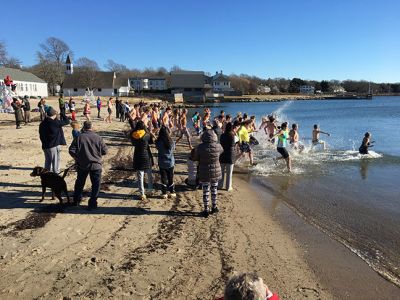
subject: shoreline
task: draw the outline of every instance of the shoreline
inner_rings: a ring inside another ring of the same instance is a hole
[[[303,250],[304,258],[307,263],[331,294],[340,299],[346,298],[357,299],[361,298],[366,299],[394,299],[398,294],[400,289],[395,284],[375,270],[363,259],[359,256],[354,251],[330,234],[309,220],[307,216],[303,215],[279,196],[279,193],[263,182],[268,181],[267,178],[254,175],[249,177],[249,182],[257,191],[262,196],[264,208],[270,211],[271,217],[294,239],[300,244]],[[366,282],[375,288],[369,290],[368,295],[365,294],[365,284]]]
[[[132,200],[136,191],[131,166],[132,148],[121,131],[127,126],[115,121],[111,125],[95,120],[94,127],[108,144],[110,152],[105,158],[104,170],[98,210],[88,212],[85,208],[87,197],[84,198],[83,206],[62,208],[47,195],[45,201],[39,203],[40,193],[39,179],[28,177],[32,167],[43,164],[43,157],[38,136],[38,121],[16,131],[13,124],[0,127],[0,146],[2,150],[0,178],[3,188],[0,194],[0,241],[1,245],[0,262],[2,273],[0,292],[2,299],[51,298],[118,298],[125,297],[163,299],[167,298],[212,299],[222,295],[225,283],[233,271],[257,272],[282,299],[329,299],[333,298],[306,263],[297,244],[264,210],[258,196],[248,183],[235,175],[234,192],[221,191],[219,195],[220,213],[207,219],[198,216],[202,209],[202,191],[189,191],[183,183],[186,173],[187,145],[179,145],[175,156],[176,168],[177,199],[162,200],[157,197],[151,197],[146,201]],[[64,145],[61,154],[62,169],[72,162]],[[72,173],[66,179],[70,191],[72,189],[76,174]],[[68,145],[71,141],[70,127],[64,127]],[[15,149],[25,149],[20,160]],[[83,118],[79,113],[78,120],[83,122]],[[155,179],[159,177],[154,167]],[[86,192],[90,186],[87,179]]]

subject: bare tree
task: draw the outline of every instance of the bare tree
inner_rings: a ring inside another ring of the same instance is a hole
[[[18,58],[14,57],[9,57],[7,51],[6,46],[4,42],[0,41],[0,65],[6,67],[12,68],[16,68],[20,69],[22,64],[20,60]]]
[[[51,66],[53,75],[54,77],[52,81],[56,84],[62,86],[65,78],[65,67],[64,65],[68,54],[73,55],[68,45],[63,41],[57,38],[53,37],[49,37],[44,43],[40,44],[41,50],[36,53],[39,59],[39,64],[42,61],[46,61],[46,64],[43,65],[43,67],[47,66]]]
[[[125,65],[117,63],[111,59],[108,59],[106,64],[103,66],[108,70],[114,72],[127,72],[128,70],[128,69]]]
[[[75,66],[76,73],[78,77],[79,82],[84,86],[89,89],[93,90],[95,87],[96,80],[99,69],[97,62],[86,57],[82,57],[77,60]]]
[[[0,41],[0,65],[4,65],[6,63],[8,55],[7,56],[7,52],[5,44],[3,41]]]

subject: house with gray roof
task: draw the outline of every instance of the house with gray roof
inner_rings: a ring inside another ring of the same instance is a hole
[[[235,89],[231,88],[230,81],[229,77],[223,74],[221,70],[219,74],[218,70],[215,75],[212,77],[212,81],[213,91],[219,93],[233,92],[234,90]]]
[[[170,86],[172,94],[182,94],[185,100],[193,97],[194,101],[203,101],[204,97],[208,93],[212,90],[211,80],[209,76],[205,75],[204,71],[173,71],[170,73],[171,77],[171,82]],[[195,97],[200,99],[194,99]]]
[[[88,87],[88,79],[82,78],[83,74],[76,72],[66,75],[63,85],[63,94],[66,96],[84,96],[87,91],[92,90],[95,97],[96,96],[128,96],[130,87],[129,88],[129,84],[128,77],[120,76],[115,72],[108,72],[98,71],[94,73],[93,79]]]
[[[46,82],[35,75],[29,72],[23,71],[19,69],[10,68],[6,67],[0,67],[0,85],[4,85],[4,79],[6,76],[10,76],[16,86],[15,93],[19,96],[35,96],[48,97],[48,85]]]

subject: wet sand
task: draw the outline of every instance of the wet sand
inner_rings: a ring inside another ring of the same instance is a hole
[[[305,208],[314,203],[308,196],[306,192],[297,190],[292,193],[288,193],[293,183],[288,183],[289,177],[269,178],[253,176],[248,179],[257,190],[267,211],[271,214],[272,218],[284,227],[293,239],[301,245],[305,259],[321,281],[337,299],[397,299],[400,294],[400,289],[395,285],[378,274],[363,260],[355,253],[341,243],[337,241],[337,236],[333,235],[334,229],[326,230],[326,226],[335,226],[325,219],[325,224],[320,220],[314,222],[309,218],[316,218],[318,209],[322,210],[318,214],[327,214],[328,212],[321,208],[323,204],[315,205],[314,214]],[[309,185],[302,187],[306,190],[310,190],[314,194],[318,194],[317,186],[322,183],[315,181],[313,189]],[[320,194],[319,201],[326,200],[326,195]],[[362,212],[358,212],[361,214],[353,217],[361,219]],[[297,201],[302,201],[300,209]],[[335,200],[340,204],[340,198]],[[306,197],[299,197],[303,193]],[[365,289],[368,282],[368,290]]]
[[[45,201],[39,202],[41,193],[40,179],[28,176],[35,165],[43,165],[44,157],[40,146],[37,121],[16,131],[12,121],[14,116],[2,114],[0,130],[0,226],[0,299],[83,299],[127,298],[138,299],[213,299],[222,293],[226,281],[234,271],[255,271],[284,299],[333,299],[331,295],[305,261],[302,248],[263,208],[258,195],[248,183],[235,175],[234,192],[221,191],[219,199],[220,213],[207,219],[198,216],[202,208],[202,191],[189,191],[183,183],[186,173],[187,145],[179,146],[176,155],[176,179],[178,198],[162,200],[157,196],[151,197],[146,201],[138,201],[135,197],[134,176],[131,166],[132,148],[122,132],[127,126],[115,121],[111,126],[101,121],[94,121],[95,128],[104,138],[111,152],[105,157],[102,187],[97,211],[85,210],[89,187],[89,179],[85,188],[86,192],[82,207],[61,207],[47,195]],[[61,153],[63,169],[72,163],[65,145]],[[76,174],[71,173],[66,180],[71,191]],[[71,127],[64,127],[67,143],[71,143]],[[79,114],[79,122],[84,118]]]

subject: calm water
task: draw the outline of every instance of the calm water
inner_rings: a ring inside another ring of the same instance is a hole
[[[299,124],[299,134],[307,148],[303,154],[291,153],[293,160],[293,174],[286,173],[283,163],[275,166],[271,158],[277,155],[276,149],[267,142],[264,134],[260,132],[255,135],[262,142],[255,150],[258,165],[252,169],[252,173],[259,176],[257,182],[282,199],[299,214],[328,234],[345,245],[362,258],[375,270],[388,279],[400,286],[400,108],[400,97],[376,97],[371,101],[366,100],[332,101],[299,101],[271,103],[241,103],[223,104],[223,107],[214,109],[215,113],[221,109],[233,115],[240,111],[257,116],[257,120],[270,113],[275,112],[281,120]],[[326,152],[321,149],[310,149],[312,124],[319,124],[322,130],[331,133],[331,137],[321,136],[327,143],[329,148]],[[357,150],[366,131],[371,132],[376,145],[370,155],[365,156],[359,155]]]

